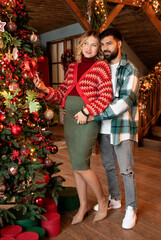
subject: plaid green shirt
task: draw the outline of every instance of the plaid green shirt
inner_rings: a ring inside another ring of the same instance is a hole
[[[109,105],[105,111],[100,114],[95,116],[95,121],[107,120],[111,119],[111,144],[118,145],[121,141],[130,139],[134,141],[138,141],[138,122],[139,118],[138,109],[138,105],[137,101],[139,89],[139,78],[138,80],[139,75],[138,71],[131,62],[127,60],[127,57],[125,53],[122,53],[121,59],[116,72],[117,83],[116,87],[116,91],[113,103]]]

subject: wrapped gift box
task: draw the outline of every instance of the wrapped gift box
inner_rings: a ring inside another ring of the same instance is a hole
[[[39,235],[37,233],[33,232],[22,232],[24,233],[20,233],[16,238],[16,240],[39,240]]]
[[[80,205],[79,200],[79,199],[76,188],[74,187],[65,187],[63,190],[58,193],[59,194],[58,207],[58,211],[72,211],[79,208]]]
[[[3,228],[2,228],[0,232],[1,232],[1,237],[15,237],[22,232],[22,227],[17,225],[9,225],[7,226]]]
[[[45,213],[43,216],[48,220],[46,221],[45,219],[41,219],[41,224],[42,228],[44,228],[49,238],[50,237],[57,237],[55,236],[59,235],[60,231],[60,214],[56,212],[53,212],[49,213]]]
[[[43,202],[42,206],[45,210],[46,209],[47,212],[57,212],[57,207],[55,202],[53,198],[45,197],[44,199],[43,197]]]
[[[45,240],[45,229],[41,227],[37,226],[29,228],[25,231],[29,232],[27,231],[32,232],[36,232],[39,236],[39,240]]]

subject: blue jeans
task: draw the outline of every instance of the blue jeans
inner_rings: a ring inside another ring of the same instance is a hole
[[[133,152],[133,148],[134,144],[133,141],[129,140],[122,141],[119,145],[114,145],[114,146],[110,144],[110,135],[106,134],[99,134],[98,140],[100,149],[101,156],[103,161],[103,165],[106,171],[109,189],[109,192],[111,196],[111,198],[115,198],[116,200],[121,199],[120,187],[118,177],[116,166],[116,156],[120,170],[120,172],[123,178],[124,185],[125,191],[125,195],[126,207],[131,206],[136,210],[137,209],[136,192],[136,186],[134,174],[134,165]]]

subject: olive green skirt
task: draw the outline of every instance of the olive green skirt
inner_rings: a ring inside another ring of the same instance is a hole
[[[71,162],[72,168],[75,170],[88,170],[90,167],[90,159],[95,142],[100,131],[100,123],[94,121],[88,122],[89,123],[83,125],[77,124],[77,121],[73,116],[82,109],[85,104],[81,97],[77,96],[67,96],[65,104],[65,109],[66,113],[64,119],[64,133]]]

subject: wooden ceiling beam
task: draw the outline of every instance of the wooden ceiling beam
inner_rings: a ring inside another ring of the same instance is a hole
[[[120,4],[133,6],[137,7],[141,7],[139,3],[138,4],[136,0],[107,0],[107,2],[110,2]]]
[[[118,4],[112,11],[108,17],[106,21],[100,29],[100,33],[101,32],[107,28],[111,23],[114,19],[119,13],[125,5],[121,4]]]
[[[88,30],[90,30],[91,26],[90,25],[86,19],[82,14],[78,8],[72,0],[62,0],[67,7],[71,12],[74,17],[82,27],[85,31]]]
[[[161,35],[161,22],[158,18],[154,10],[150,4],[148,3],[144,3],[146,4],[143,4],[142,8],[145,13],[156,28],[159,32]]]

